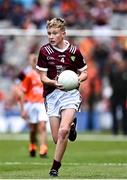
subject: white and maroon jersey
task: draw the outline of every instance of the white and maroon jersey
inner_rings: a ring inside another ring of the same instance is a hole
[[[47,76],[51,79],[56,79],[62,71],[67,70],[71,70],[77,73],[78,71],[82,72],[83,70],[87,69],[87,65],[85,61],[85,60],[80,52],[80,51],[76,46],[69,44],[68,40],[67,42],[66,40],[67,46],[65,49],[61,49],[54,47],[51,45],[49,43],[41,47],[40,50],[37,63],[36,68],[41,71],[45,71],[47,72]],[[55,87],[44,85],[44,97],[55,89]]]

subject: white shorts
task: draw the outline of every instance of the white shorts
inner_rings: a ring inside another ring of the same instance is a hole
[[[32,123],[37,123],[41,121],[48,121],[48,115],[47,115],[44,103],[33,103],[27,102],[26,104],[25,102],[24,108],[28,114],[29,122]]]
[[[46,99],[47,113],[49,117],[53,116],[60,117],[61,112],[62,111],[60,110],[67,109],[71,108],[76,110],[77,111],[78,111],[81,101],[81,97],[79,91],[75,89],[76,90],[66,91],[62,91],[58,89],[56,89],[46,97]]]

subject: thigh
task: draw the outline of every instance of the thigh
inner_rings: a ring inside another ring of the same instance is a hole
[[[79,107],[81,103],[81,98],[80,94],[78,90],[71,90],[73,91],[69,91],[65,92],[63,96],[61,97],[60,98],[60,110],[62,111],[66,109],[75,109],[77,112],[79,109]]]
[[[33,124],[38,123],[38,112],[35,106],[35,103],[31,103],[31,107],[30,105],[28,113],[29,117],[29,122]]]
[[[54,90],[53,92],[46,97],[46,105],[47,113],[49,117],[60,117],[60,105],[59,98],[62,96],[63,92],[58,90]]]
[[[46,109],[44,103],[37,103],[35,104],[35,108],[37,111],[37,118],[38,122],[44,121],[48,121],[48,116],[46,112]]]
[[[29,126],[30,132],[36,133],[37,131],[38,124],[37,123],[33,123],[29,122]]]
[[[76,110],[72,108],[68,108],[70,109],[66,109],[62,110],[61,115],[61,120],[60,127],[63,127],[69,129],[71,125],[71,122],[72,124],[74,117],[75,119]]]
[[[38,129],[41,134],[43,131],[46,131],[46,121],[39,121],[38,124]]]
[[[33,103],[27,102],[26,104],[25,102],[24,108],[27,113],[28,117],[28,122],[33,124],[37,123],[37,119],[36,116],[37,118],[37,113],[35,109],[34,111],[34,104]]]

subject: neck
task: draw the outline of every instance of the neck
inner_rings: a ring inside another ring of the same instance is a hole
[[[68,43],[64,40],[56,47],[60,49],[65,49],[67,47]]]

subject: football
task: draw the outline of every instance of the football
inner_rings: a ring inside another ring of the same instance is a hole
[[[78,76],[74,71],[70,70],[66,70],[64,71],[59,75],[58,79],[58,83],[63,85],[64,89],[67,90],[71,90],[76,89],[79,85],[78,80]]]

